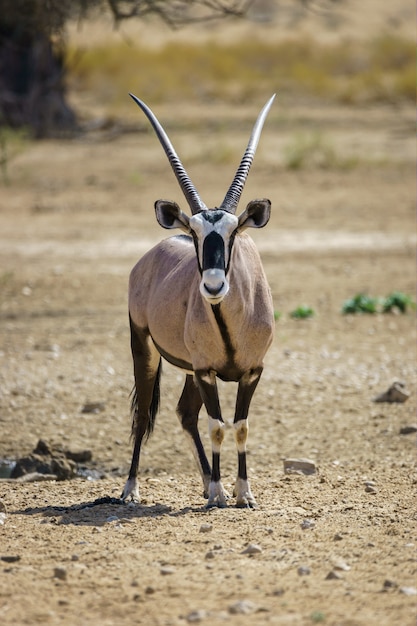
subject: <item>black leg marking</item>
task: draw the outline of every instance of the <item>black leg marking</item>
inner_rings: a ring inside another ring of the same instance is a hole
[[[159,405],[159,381],[161,373],[161,358],[154,347],[146,330],[137,329],[130,318],[131,338],[131,348],[133,360],[135,381],[132,402],[132,436],[134,440],[134,446],[128,479],[122,494],[122,498],[126,499],[130,496],[135,499],[139,498],[137,483],[137,478],[142,441],[151,435]]]
[[[203,480],[205,497],[208,497],[208,488],[211,474],[211,470],[200,436],[198,428],[198,416],[203,402],[199,390],[195,384],[192,375],[187,375],[184,387],[179,401],[177,407],[177,413],[180,419],[183,429],[191,436],[193,447],[193,452],[197,462]]]

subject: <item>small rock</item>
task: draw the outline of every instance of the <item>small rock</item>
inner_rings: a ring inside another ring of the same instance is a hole
[[[288,474],[295,473],[307,475],[312,475],[317,472],[317,468],[314,462],[308,459],[302,459],[291,458],[287,459],[284,459],[283,463],[284,465],[284,473]]]
[[[365,491],[366,493],[375,494],[377,493],[377,489],[374,486],[370,485],[366,485],[365,487]]]
[[[397,583],[391,580],[387,579],[386,579],[383,584],[383,590],[396,588],[398,587]]]
[[[209,523],[203,523],[200,527],[199,532],[204,533],[208,533],[212,531],[213,529],[213,525]]]
[[[147,586],[145,589],[145,593],[148,595],[151,595],[155,593],[155,588],[151,586]]]
[[[305,566],[300,566],[299,568],[298,566],[297,572],[299,576],[303,576],[310,575],[311,571],[311,570],[309,567]]]
[[[335,570],[346,571],[348,571],[352,568],[342,559],[334,559],[332,563]]]
[[[206,559],[211,560],[209,559],[213,559],[215,558],[215,554],[211,549],[210,551],[206,553],[205,558]]]
[[[62,567],[55,567],[54,570],[54,577],[58,579],[63,581],[67,580],[67,572],[66,568]]]
[[[242,551],[241,554],[247,554],[251,555],[254,554],[258,554],[262,552],[262,548],[257,544],[249,544],[246,549]]]
[[[205,610],[199,609],[201,610],[196,610],[191,612],[186,618],[188,623],[198,623],[204,620],[207,616],[207,612]]]
[[[2,513],[6,513],[6,506],[2,500],[0,500],[0,512]]]
[[[304,519],[301,524],[301,528],[304,530],[311,529],[315,527],[315,521],[311,519]]]
[[[406,390],[404,382],[400,381],[394,381],[390,387],[384,392],[375,397],[373,401],[376,402],[399,403],[403,403],[410,397],[410,393]]]
[[[161,576],[162,575],[170,575],[174,574],[176,570],[175,569],[174,567],[166,566],[165,566],[160,569]]]
[[[104,411],[105,409],[105,402],[88,402],[83,405],[81,409],[81,413],[91,413],[96,414]]]
[[[334,541],[339,541],[343,540],[343,536],[340,533],[336,533],[333,538]]]
[[[6,520],[7,515],[5,514],[7,513],[1,512],[0,513],[0,525],[4,525]]]
[[[405,595],[410,596],[417,595],[417,588],[415,587],[408,587],[404,586],[399,588],[399,592]]]
[[[7,563],[13,563],[17,562],[22,558],[18,555],[3,555],[5,556],[1,556],[0,559],[1,560]]]
[[[411,425],[406,425],[400,428],[399,434],[403,435],[407,435],[416,433],[417,431],[417,425],[415,424],[409,424]]]
[[[241,600],[228,607],[229,613],[235,615],[240,614],[244,614],[246,615],[255,612],[256,608],[255,604],[249,600]]]
[[[338,573],[335,571],[333,570],[329,572],[326,577],[325,580],[338,580],[342,578],[342,576]]]

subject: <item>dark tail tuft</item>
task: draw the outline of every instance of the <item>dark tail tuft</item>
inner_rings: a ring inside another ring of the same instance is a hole
[[[146,441],[153,432],[157,414],[159,409],[160,401],[160,381],[162,369],[162,360],[160,359],[153,389],[152,399],[149,411],[149,419],[144,436]],[[134,386],[131,393],[131,404],[132,426],[131,437],[135,436],[136,430],[136,418],[138,407],[138,395],[136,386]]]

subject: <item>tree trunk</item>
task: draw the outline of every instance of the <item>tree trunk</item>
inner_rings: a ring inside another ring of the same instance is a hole
[[[12,27],[3,23],[0,16],[0,124],[5,124],[15,128],[28,127],[35,137],[54,137],[73,132],[76,128],[76,118],[65,97],[65,71],[62,50],[54,48],[49,37],[42,33],[28,32],[18,24]]]

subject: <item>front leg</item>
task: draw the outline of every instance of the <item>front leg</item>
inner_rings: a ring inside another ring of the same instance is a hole
[[[224,436],[224,422],[221,413],[216,380],[216,374],[213,370],[205,371],[195,371],[195,379],[205,406],[209,416],[209,432],[212,449],[212,466],[211,479],[209,483],[207,509],[216,506],[222,508],[227,506],[227,494],[224,489],[221,482],[220,461],[220,451]]]
[[[244,374],[239,382],[234,421],[235,437],[238,455],[238,474],[235,487],[234,494],[236,498],[236,506],[242,508],[257,508],[257,503],[251,491],[250,485],[247,477],[246,454],[246,445],[249,427],[248,424],[248,415],[250,403],[262,373],[263,367],[258,367]]]

